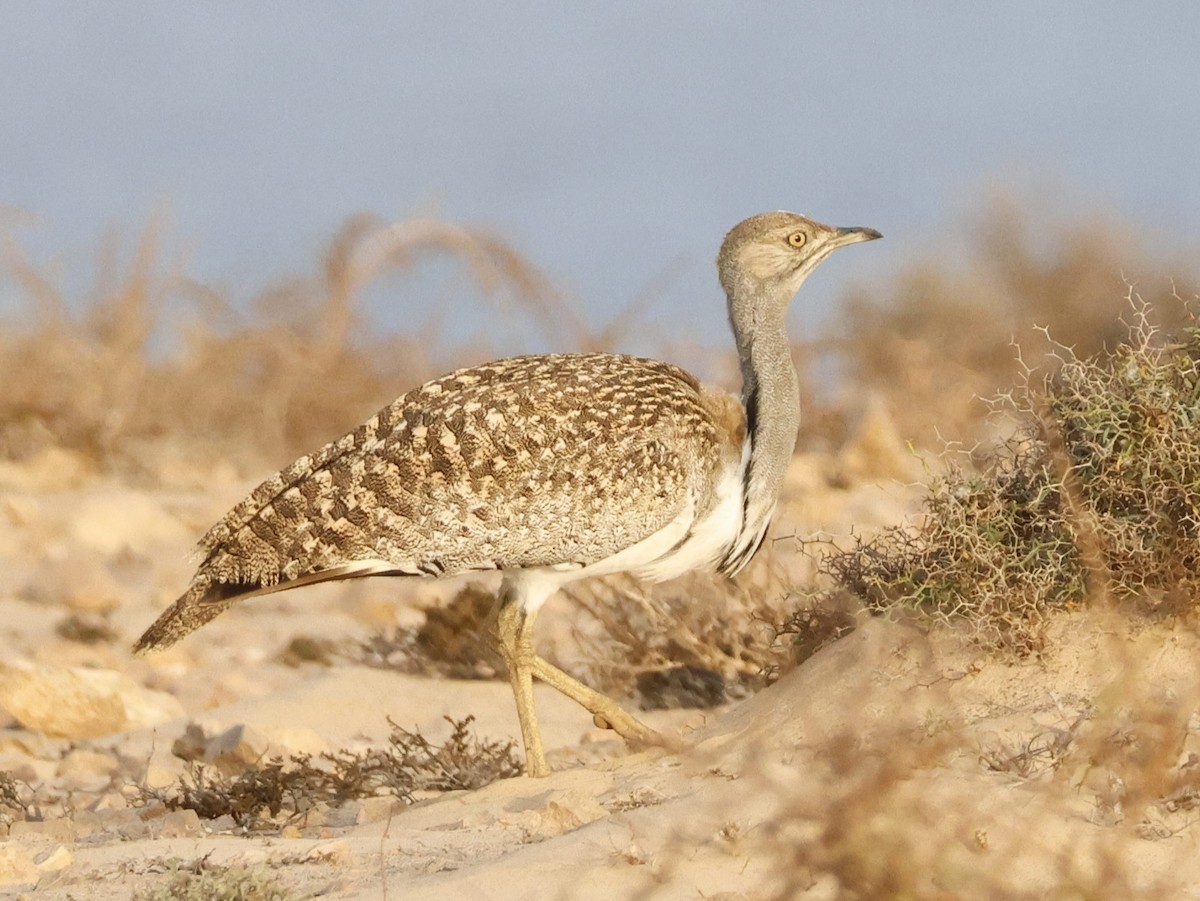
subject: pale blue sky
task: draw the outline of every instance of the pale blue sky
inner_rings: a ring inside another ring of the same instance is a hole
[[[389,219],[432,208],[450,219],[493,226],[579,298],[594,322],[602,322],[674,260],[685,261],[650,320],[708,341],[723,340],[723,313],[710,262],[726,227],[766,207],[796,209],[837,224],[876,226],[888,240],[834,257],[807,291],[809,309],[826,309],[851,278],[885,278],[946,231],[989,185],[1052,186],[1073,202],[1101,207],[1190,243],[1200,236],[1200,4],[1193,2],[951,2],[498,3],[108,2],[0,2],[0,203],[37,214],[16,235],[39,256],[84,274],[102,231],[112,223],[134,228],[165,198],[172,213],[173,247],[189,249],[193,272],[244,297],[276,278],[309,268],[325,240],[347,216],[366,209]],[[372,303],[383,328],[408,328],[429,301],[401,285]]]

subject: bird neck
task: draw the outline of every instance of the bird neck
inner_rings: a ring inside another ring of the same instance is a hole
[[[743,377],[742,399],[746,410],[749,453],[743,473],[744,513],[742,529],[722,568],[731,573],[741,568],[758,549],[775,508],[794,449],[800,420],[799,383],[786,330],[786,311],[790,298],[762,297],[752,293],[748,296],[730,295],[729,310]]]

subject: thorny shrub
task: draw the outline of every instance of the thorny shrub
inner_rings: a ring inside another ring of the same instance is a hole
[[[142,806],[158,802],[171,810],[192,809],[204,820],[227,815],[246,830],[271,829],[283,822],[302,817],[322,803],[334,807],[356,799],[389,795],[411,803],[417,791],[473,790],[498,779],[513,777],[521,772],[511,743],[477,739],[471,731],[473,716],[460,720],[449,719],[453,732],[443,744],[437,746],[418,733],[405,730],[389,720],[392,730],[387,746],[359,752],[342,750],[330,753],[293,755],[288,762],[278,758],[251,766],[235,776],[226,776],[191,761],[177,785],[163,789],[141,785],[134,803]]]
[[[158,219],[148,223],[125,265],[115,240],[102,248],[91,297],[67,296],[54,273],[32,262],[13,238],[0,229],[0,278],[15,285],[24,315],[0,331],[0,459],[21,460],[49,447],[66,448],[104,468],[148,472],[149,449],[168,443],[254,468],[310,450],[355,424],[391,398],[450,365],[436,356],[441,343],[433,316],[422,333],[380,338],[363,327],[362,296],[372,283],[409,270],[430,257],[449,255],[470,275],[479,294],[507,308],[526,311],[548,334],[584,341],[588,333],[540,272],[504,241],[492,233],[426,218],[384,223],[366,215],[351,218],[330,241],[315,275],[281,282],[252,299],[249,315],[237,309],[221,290],[199,283],[162,252],[165,228]]]
[[[156,888],[134,891],[132,896],[133,901],[291,901],[297,897],[272,873],[266,864],[253,866],[237,863],[226,866],[211,862],[206,856],[189,863],[177,860],[165,861],[161,868],[170,874],[166,883]]]
[[[923,514],[915,527],[895,527],[825,557],[820,568],[843,590],[875,611],[900,606],[918,609],[937,618],[969,620],[985,642],[1026,650],[1038,647],[1040,626],[1048,612],[1104,597],[1161,612],[1176,612],[1192,606],[1200,585],[1200,394],[1200,320],[1188,309],[1186,324],[1173,341],[1150,322],[1148,305],[1131,297],[1132,315],[1125,340],[1111,352],[1082,357],[1060,343],[1049,371],[1028,369],[1016,389],[993,402],[995,407],[1017,417],[1021,427],[978,471],[964,463],[931,480]]]
[[[629,577],[611,578],[567,590],[572,602],[583,614],[577,621],[574,632],[584,658],[580,664],[588,681],[610,692],[637,696],[643,709],[671,707],[711,707],[761,688],[781,655],[775,641],[785,595],[778,584],[757,584],[748,576],[737,582],[723,581],[709,574],[697,574],[663,585],[650,585]]]
[[[566,589],[578,613],[573,629],[579,659],[554,661],[595,688],[620,696],[635,696],[643,709],[713,707],[761,688],[802,649],[802,641],[779,641],[779,635],[805,629],[805,640],[812,640],[811,630],[795,614],[780,626],[786,594],[779,584],[734,583],[701,574],[666,585],[650,585],[629,577],[611,577]],[[505,667],[488,634],[495,602],[495,593],[467,584],[444,605],[430,608],[422,625],[378,634],[342,653],[357,663],[414,673],[469,679],[505,678]]]
[[[1113,217],[1094,212],[1068,217],[1037,198],[997,195],[961,227],[962,251],[954,255],[942,242],[879,289],[855,288],[848,295],[831,344],[834,355],[852,375],[855,388],[884,398],[903,435],[921,447],[937,447],[941,435],[979,435],[985,409],[978,399],[1006,389],[1020,373],[1008,344],[1014,339],[1028,355],[1041,349],[1040,325],[1086,358],[1122,340],[1120,298],[1131,280],[1161,323],[1172,330],[1182,322],[1173,295],[1189,296],[1200,290],[1194,265],[1164,262],[1162,252]]]

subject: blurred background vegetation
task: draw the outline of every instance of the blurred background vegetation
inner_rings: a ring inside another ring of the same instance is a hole
[[[129,247],[113,236],[97,249],[91,283],[78,297],[62,286],[79,281],[33,262],[12,234],[3,235],[0,275],[20,300],[0,334],[0,456],[17,461],[50,447],[71,449],[99,467],[159,479],[164,460],[226,461],[248,474],[274,468],[344,432],[408,388],[445,370],[503,354],[506,328],[496,327],[497,338],[454,339],[444,331],[444,309],[459,295],[484,299],[480,319],[539,335],[558,350],[620,349],[629,334],[713,381],[737,390],[736,362],[729,346],[706,347],[654,329],[642,320],[655,286],[602,326],[591,327],[573,301],[512,243],[489,231],[426,217],[389,223],[358,215],[331,237],[309,274],[282,279],[244,305],[190,275],[186,263],[163,252],[164,219],[151,217]],[[795,346],[805,394],[800,448],[837,451],[866,407],[882,405],[903,441],[934,451],[948,441],[973,444],[994,434],[983,399],[1011,386],[1023,362],[1034,366],[1052,350],[1043,328],[1084,357],[1116,343],[1127,332],[1121,321],[1132,292],[1142,298],[1156,322],[1169,331],[1183,314],[1183,301],[1200,293],[1197,276],[1178,250],[1174,261],[1108,214],[1054,215],[1011,196],[993,196],[953,229],[959,248],[934,248],[893,273],[848,288],[823,331]],[[399,332],[378,328],[363,298],[368,291],[428,294],[428,314]],[[715,279],[704,303],[722,303]],[[444,284],[430,283],[430,268],[444,276]]]

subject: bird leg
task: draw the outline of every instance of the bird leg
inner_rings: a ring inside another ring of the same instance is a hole
[[[575,701],[593,714],[593,720],[598,727],[612,729],[628,742],[636,747],[649,745],[668,746],[668,742],[662,735],[640,722],[609,698],[576,680],[541,657],[535,655],[533,661],[533,674]]]
[[[666,746],[670,743],[662,736],[633,717],[612,700],[578,681],[533,652],[532,633],[535,615],[526,612],[514,596],[502,592],[497,608],[493,631],[499,651],[505,662],[516,701],[519,722],[526,751],[526,772],[530,777],[541,777],[549,774],[533,702],[532,677],[536,676],[591,712],[597,727],[610,728],[635,747],[649,745]]]
[[[497,609],[493,632],[499,651],[505,662],[516,703],[519,722],[526,753],[526,774],[531,777],[543,777],[549,774],[533,702],[532,681],[533,666],[536,659],[531,640],[533,617],[528,616],[515,599],[502,593]]]

